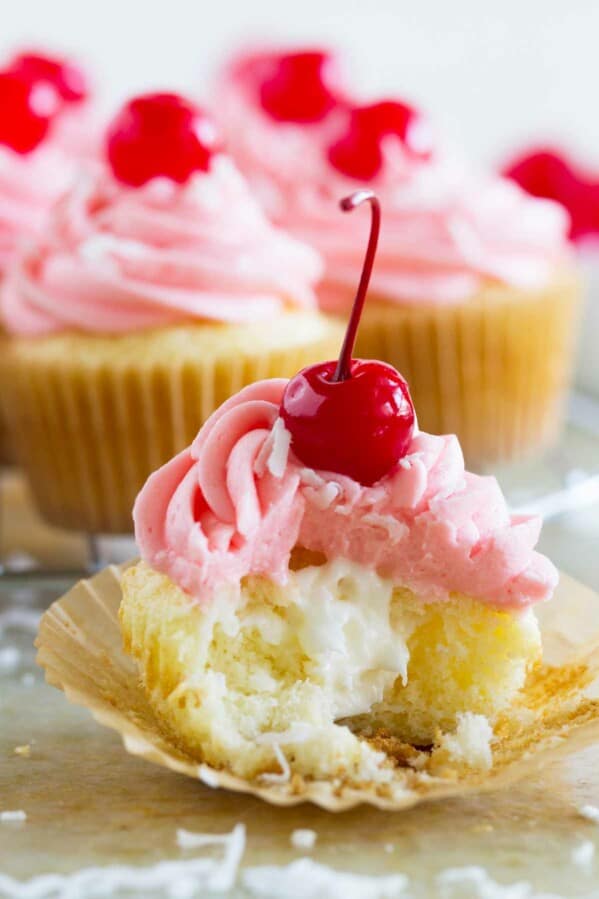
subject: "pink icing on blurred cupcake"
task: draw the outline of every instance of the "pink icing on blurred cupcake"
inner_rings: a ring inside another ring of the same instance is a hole
[[[567,211],[570,217],[569,237],[578,256],[585,278],[588,295],[578,353],[577,382],[582,389],[599,395],[599,357],[596,351],[597,341],[599,337],[599,172],[593,172],[584,168],[566,153],[550,147],[539,147],[524,152],[510,161],[504,170],[506,174],[532,195],[553,200],[561,204]]]
[[[37,53],[26,52],[14,56],[0,72],[0,274],[5,271],[20,244],[38,233],[52,204],[71,184],[84,158],[91,155],[94,141],[90,93],[84,72],[68,60],[56,59]]]
[[[189,443],[201,423],[232,393],[264,375],[284,375],[321,354],[336,350],[341,338],[340,325],[319,313],[313,288],[323,269],[317,252],[270,223],[221,145],[212,121],[194,104],[175,94],[152,94],[134,98],[119,111],[106,134],[103,163],[96,163],[55,205],[41,234],[14,260],[3,285],[2,318],[10,336],[4,401],[14,432],[18,454],[29,475],[37,501],[48,519],[63,526],[102,532],[129,532],[133,498],[152,468]]]
[[[469,463],[477,465],[539,451],[556,439],[569,377],[579,295],[578,283],[567,240],[568,217],[557,203],[530,197],[512,182],[493,173],[478,171],[436,137],[423,113],[396,97],[364,102],[338,77],[339,61],[325,50],[295,51],[268,50],[237,56],[223,70],[217,86],[214,108],[224,130],[229,149],[274,220],[322,252],[327,269],[318,293],[322,309],[342,316],[350,306],[359,258],[356,252],[362,222],[356,219],[338,221],[334,198],[360,186],[376,188],[384,213],[377,269],[372,278],[372,301],[365,313],[357,348],[360,356],[382,358],[404,371],[410,382],[423,427],[434,433],[457,432]],[[508,361],[502,347],[510,346]]]

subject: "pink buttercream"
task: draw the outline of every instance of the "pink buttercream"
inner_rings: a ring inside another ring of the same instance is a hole
[[[25,245],[40,232],[47,219],[50,208],[71,185],[82,165],[93,156],[96,145],[97,129],[91,104],[86,103],[73,110],[67,109],[57,117],[44,141],[31,153],[21,154],[4,145],[0,145],[0,275],[4,274],[21,246]]]
[[[22,155],[5,146],[0,146],[0,275],[4,273],[16,255],[19,247],[39,232],[46,219],[50,207],[67,188],[74,174],[73,162],[64,153],[60,147],[44,144],[28,155]]]
[[[25,253],[9,273],[3,293],[3,315],[7,328],[13,333],[35,336],[70,329],[102,333],[117,333],[199,319],[226,322],[267,321],[287,305],[311,308],[316,303],[312,287],[322,271],[318,254],[270,224],[250,194],[245,182],[229,159],[221,155],[213,160],[209,173],[197,173],[183,186],[159,178],[138,189],[121,185],[103,168],[80,183],[56,206],[42,238]]]
[[[385,160],[381,173],[368,186],[377,191],[384,213],[376,269],[371,282],[371,292],[391,302],[449,304],[468,298],[487,280],[525,288],[543,287],[568,256],[567,240],[568,218],[562,207],[550,201],[533,199],[508,180],[475,171],[454,155],[440,146],[427,161],[406,153],[393,138],[383,148]],[[327,160],[327,147],[345,131],[349,114],[340,106],[319,123],[304,125],[276,122],[260,108],[256,87],[242,58],[233,61],[219,82],[214,110],[236,162],[249,179],[271,217],[301,239],[315,246],[325,257],[326,273],[319,295],[325,308],[342,312],[353,300],[353,290],[362,260],[365,223],[357,216],[340,217],[337,200],[361,184],[340,174]]]
[[[370,488],[344,476],[305,468],[294,456],[278,412],[286,380],[278,379],[254,383],[226,402],[205,424],[192,445],[150,476],[134,507],[135,534],[143,557],[152,567],[165,573],[194,598],[203,602],[219,584],[237,583],[248,574],[262,574],[283,585],[286,581],[291,550],[296,544],[325,554],[327,558],[345,557],[432,598],[444,599],[452,592],[466,593],[497,608],[522,608],[550,596],[558,576],[549,560],[534,551],[540,529],[540,519],[510,516],[496,479],[466,473],[458,438],[417,433],[395,471]]]

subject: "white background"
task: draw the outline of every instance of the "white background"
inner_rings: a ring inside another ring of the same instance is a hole
[[[417,101],[428,109],[453,138],[464,143],[472,155],[490,162],[501,158],[506,150],[535,137],[553,138],[570,147],[599,168],[599,118],[595,96],[599,78],[599,0],[329,0],[90,0],[0,0],[0,54],[28,42],[72,50],[92,65],[108,104],[142,87],[207,88],[209,74],[225,51],[249,39],[272,37],[295,41],[326,41],[348,50],[365,90],[387,90]]]

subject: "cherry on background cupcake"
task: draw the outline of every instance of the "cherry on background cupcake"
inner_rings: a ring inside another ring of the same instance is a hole
[[[504,173],[533,196],[551,199],[561,204],[568,212],[570,219],[569,237],[576,252],[586,281],[587,297],[584,322],[581,329],[577,355],[577,384],[582,390],[599,396],[599,356],[596,351],[599,338],[599,166],[593,171],[576,160],[571,154],[552,146],[538,146],[524,151],[513,158],[504,166]]]
[[[566,215],[557,204],[532,197],[498,174],[478,169],[436,133],[426,114],[399,92],[365,99],[350,78],[337,76],[343,70],[338,55],[324,48],[274,49],[238,55],[225,65],[216,86],[213,108],[233,156],[272,219],[323,254],[326,272],[318,288],[319,304],[325,312],[345,319],[353,301],[353,285],[359,266],[359,224],[354,216],[338,221],[337,198],[363,187],[375,189],[384,212],[377,265],[356,346],[358,356],[382,359],[407,374],[423,427],[434,433],[457,432],[470,465],[480,467],[538,452],[551,444],[559,431],[564,397],[568,384],[580,291],[568,244]]]
[[[190,99],[165,92],[139,95],[123,105],[107,128],[98,162],[55,206],[44,230],[11,268],[3,290],[2,318],[9,333],[4,404],[14,432],[17,454],[30,478],[37,503],[46,518],[60,526],[97,533],[127,533],[130,529],[133,497],[153,467],[185,447],[206,418],[229,396],[262,376],[286,376],[338,349],[343,330],[318,311],[314,286],[323,269],[318,253],[270,223],[230,158],[224,152],[212,119]]]

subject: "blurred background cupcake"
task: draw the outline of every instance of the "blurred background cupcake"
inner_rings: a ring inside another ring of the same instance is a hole
[[[552,199],[563,205],[570,217],[569,238],[576,254],[585,279],[586,297],[585,309],[578,350],[576,380],[582,390],[599,396],[599,355],[597,348],[599,337],[599,172],[591,172],[565,152],[556,148],[539,146],[524,151],[511,159],[505,167],[505,174],[533,196]]]
[[[1,300],[5,325],[11,336],[6,363],[10,377],[3,404],[15,438],[18,459],[27,471],[39,509],[51,523],[96,533],[129,532],[133,499],[150,472],[190,443],[199,426],[216,407],[246,384],[265,377],[290,375],[313,361],[337,354],[343,328],[318,312],[313,288],[323,269],[318,253],[270,224],[232,162],[222,151],[212,122],[193,105],[174,93],[141,96],[126,104],[111,125],[106,140],[107,163],[79,182],[55,207],[42,236],[16,260],[6,279]]]
[[[568,217],[561,207],[549,201],[533,199],[512,182],[476,168],[434,136],[427,119],[415,108],[396,98],[363,103],[343,79],[338,58],[324,49],[294,51],[262,50],[235,57],[221,73],[214,106],[232,154],[274,220],[321,252],[327,269],[317,293],[323,310],[344,317],[349,309],[360,264],[364,222],[355,216],[339,221],[337,198],[363,184],[378,191],[384,213],[379,252],[357,347],[358,355],[384,358],[400,369],[411,383],[422,427],[435,433],[458,433],[469,465],[481,466],[538,452],[554,442],[559,432],[572,365],[580,296],[578,277],[567,243]]]
[[[27,50],[12,56],[0,70],[0,280],[4,275],[20,248],[39,232],[52,205],[71,184],[83,160],[93,154],[95,137],[93,104],[88,80],[81,68],[71,61]],[[11,461],[10,436],[6,423],[0,415],[0,462]],[[0,391],[2,387],[2,370],[0,362]]]

